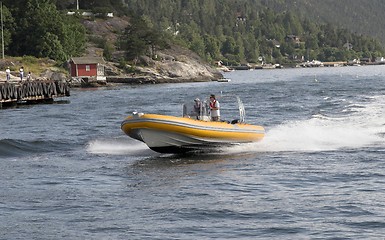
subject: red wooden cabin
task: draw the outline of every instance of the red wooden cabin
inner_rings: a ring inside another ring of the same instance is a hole
[[[104,75],[104,66],[105,62],[103,58],[101,57],[74,57],[69,60],[70,66],[70,71],[71,77],[76,78],[80,78],[87,82],[92,81],[105,81],[106,79]]]

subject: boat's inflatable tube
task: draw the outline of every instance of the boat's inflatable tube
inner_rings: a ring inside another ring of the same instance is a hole
[[[235,123],[204,121],[187,118],[162,115],[152,114],[135,113],[127,118],[122,122],[121,129],[129,136],[145,143],[154,151],[166,153],[175,153],[193,151],[205,149],[220,145],[226,145],[230,144],[252,142],[261,140],[264,136],[265,131],[262,126],[240,123]]]

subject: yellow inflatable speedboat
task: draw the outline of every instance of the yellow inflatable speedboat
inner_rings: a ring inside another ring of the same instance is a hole
[[[234,120],[231,122],[224,121],[216,122],[210,120],[204,107],[201,110],[199,115],[189,114],[188,106],[184,105],[183,117],[179,117],[154,114],[145,114],[135,112],[124,120],[121,125],[121,129],[129,136],[147,144],[149,148],[157,152],[166,153],[180,153],[192,151],[200,151],[205,150],[223,145],[252,142],[261,140],[264,136],[264,127],[244,123],[242,115],[243,111],[243,103],[240,109],[241,115],[241,119]]]

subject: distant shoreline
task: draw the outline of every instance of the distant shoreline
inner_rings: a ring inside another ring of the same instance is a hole
[[[309,68],[330,67],[341,67],[362,66],[372,66],[385,65],[385,62],[381,62],[361,63],[362,64],[355,63],[351,63],[339,61],[335,61],[337,62],[324,62],[314,63],[310,62],[297,64],[286,64],[282,65],[278,64],[253,65],[247,66],[249,65],[233,66],[225,66],[217,68],[219,70],[225,72],[237,71],[250,70],[256,70],[273,69],[294,68]]]

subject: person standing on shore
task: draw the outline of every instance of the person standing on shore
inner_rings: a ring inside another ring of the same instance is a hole
[[[32,80],[32,76],[30,71],[27,76],[27,81],[28,81]]]
[[[23,81],[24,74],[24,70],[23,66],[22,66],[19,71],[20,80]]]
[[[6,72],[6,81],[8,82],[10,79],[10,74],[11,72],[9,67],[8,66],[5,72]]]

